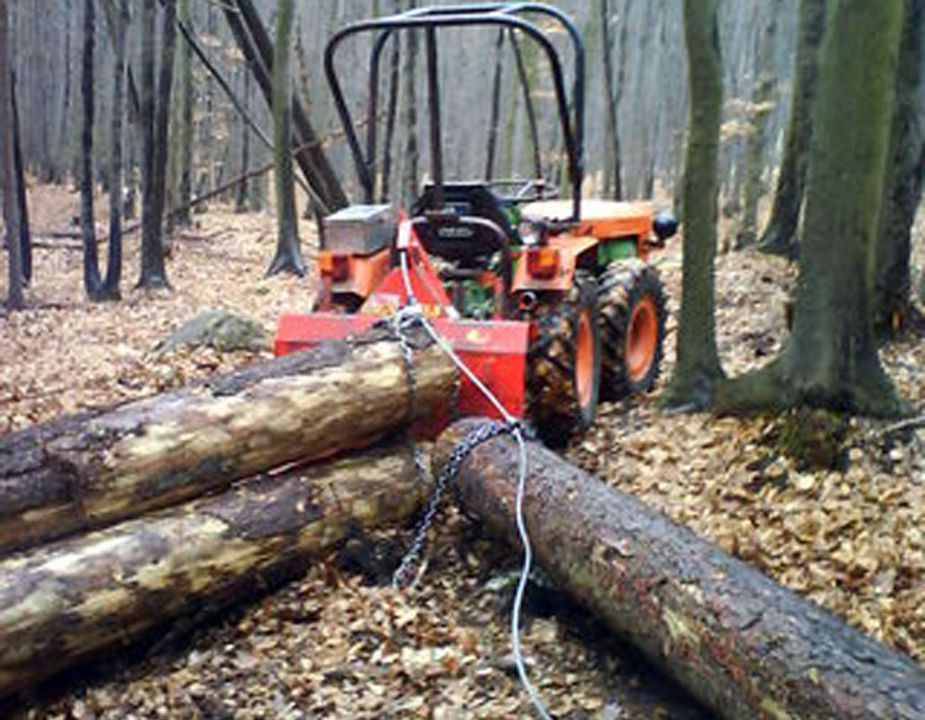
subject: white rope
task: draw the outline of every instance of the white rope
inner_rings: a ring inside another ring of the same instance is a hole
[[[543,720],[553,720],[543,701],[529,679],[521,645],[520,617],[533,560],[532,549],[523,511],[527,477],[527,453],[525,439],[515,417],[509,413],[500,401],[466,364],[449,344],[436,330],[422,311],[415,296],[411,282],[407,256],[408,252],[406,245],[398,250],[402,276],[409,304],[400,310],[396,321],[401,325],[406,318],[417,317],[428,334],[438,346],[494,407],[505,422],[513,427],[512,433],[518,445],[518,482],[515,503],[515,521],[519,537],[523,547],[523,564],[513,603],[511,623],[512,648],[518,676],[538,716]]]

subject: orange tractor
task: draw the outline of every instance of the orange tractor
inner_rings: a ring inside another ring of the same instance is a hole
[[[286,354],[325,340],[360,333],[411,302],[465,362],[483,386],[498,398],[510,415],[528,420],[542,439],[558,446],[593,423],[599,399],[614,399],[651,390],[659,372],[666,317],[665,298],[657,272],[647,262],[651,247],[660,247],[676,232],[677,222],[668,215],[655,216],[651,203],[583,199],[584,49],[581,34],[567,16],[554,7],[527,1],[417,9],[348,26],[331,38],[325,53],[325,70],[357,170],[365,200],[325,218],[317,267],[322,285],[312,313],[282,317],[276,339],[276,354]],[[549,64],[568,167],[571,196],[562,201],[543,179],[453,182],[444,179],[437,38],[446,28],[492,26],[536,42]],[[427,69],[431,178],[407,215],[377,197],[377,125],[380,58],[390,39],[395,43],[402,30],[423,32]],[[373,33],[365,149],[361,144],[335,68],[336,55],[344,40],[362,33]],[[463,414],[499,415],[496,409],[474,382],[464,377],[457,410]],[[574,85],[568,94],[560,56],[551,36],[564,30],[574,52]]]

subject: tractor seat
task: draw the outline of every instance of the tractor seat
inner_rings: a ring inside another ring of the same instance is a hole
[[[601,239],[608,239],[620,237],[649,237],[652,231],[654,209],[652,203],[640,201],[581,200],[581,215],[576,232],[581,235],[588,235]],[[571,217],[573,206],[572,200],[553,200],[531,203],[522,207],[522,214],[525,220],[546,221],[566,221]]]
[[[412,210],[414,217],[451,209],[446,221],[436,218],[429,223],[417,227],[418,235],[428,253],[467,268],[484,267],[496,251],[509,258],[511,245],[516,243],[516,234],[503,208],[503,203],[486,184],[477,182],[463,183],[449,183],[444,185],[444,208],[437,207],[435,187],[431,184],[427,185]],[[463,222],[453,222],[453,216],[460,217],[468,216],[490,221],[502,231],[503,238],[489,227]]]

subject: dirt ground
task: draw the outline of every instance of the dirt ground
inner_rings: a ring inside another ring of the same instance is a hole
[[[430,567],[415,591],[401,594],[380,586],[351,561],[350,548],[308,572],[304,578],[228,613],[176,626],[156,643],[42,688],[6,710],[14,716],[68,718],[470,718],[530,717],[511,665],[508,606],[518,557],[480,537],[477,529],[450,512],[432,542]],[[925,429],[891,431],[889,423],[851,419],[834,451],[833,469],[811,469],[784,454],[778,441],[784,421],[777,418],[736,419],[660,412],[657,393],[636,403],[604,405],[594,429],[569,450],[571,458],[615,486],[633,494],[888,644],[925,663]],[[0,316],[0,435],[67,412],[133,399],[253,361],[259,354],[221,354],[207,348],[156,357],[151,351],[159,340],[201,310],[224,307],[260,321],[270,336],[281,311],[308,308],[312,280],[263,275],[273,252],[274,220],[262,214],[236,215],[220,205],[197,217],[197,227],[177,235],[167,269],[173,291],[151,293],[131,289],[138,272],[137,234],[127,240],[122,302],[97,305],[85,301],[81,287],[81,252],[75,240],[48,237],[49,231],[68,229],[78,197],[62,188],[36,187],[29,201],[39,241],[28,310]],[[533,677],[557,716],[576,718],[693,718],[710,717],[539,578],[532,588],[525,640]],[[776,353],[784,337],[784,301],[796,277],[785,262],[745,251],[720,257],[717,264],[719,341],[724,368],[732,376],[759,366]],[[881,356],[901,395],[921,414],[925,409],[925,342],[912,335],[888,346]],[[676,242],[657,260],[672,298],[679,298],[680,242]],[[407,541],[407,532],[384,532],[377,547],[397,558]],[[670,376],[675,332],[672,318],[663,376]],[[925,222],[919,222],[917,248],[924,246]],[[304,223],[303,237],[310,248],[313,231]]]

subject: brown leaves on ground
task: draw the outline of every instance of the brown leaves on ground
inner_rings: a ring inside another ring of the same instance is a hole
[[[510,651],[509,606],[517,561],[506,549],[473,536],[473,529],[451,510],[434,540],[429,567],[416,589],[397,591],[387,587],[365,586],[361,576],[345,572],[335,557],[314,567],[301,579],[214,625],[205,624],[190,643],[181,635],[173,649],[167,641],[139,662],[117,663],[97,681],[24,717],[119,719],[132,718],[218,718],[298,720],[316,718],[457,720],[463,718],[507,718],[527,720],[533,716],[518,681]],[[620,641],[600,629],[583,611],[545,588],[530,587],[528,620],[523,636],[531,678],[556,716],[574,720],[601,717],[641,720],[656,717],[703,720],[709,716],[669,689],[632,655],[625,656]],[[374,542],[394,542],[395,533],[382,534]]]
[[[889,423],[852,418],[837,453],[837,470],[810,470],[784,452],[780,442],[782,418],[717,418],[708,414],[669,414],[657,409],[658,394],[635,405],[606,406],[592,431],[572,449],[570,457],[614,486],[631,493],[793,589],[846,619],[850,624],[925,663],[925,428],[889,432]],[[725,370],[731,377],[762,365],[775,356],[786,334],[784,308],[788,288],[796,280],[785,262],[752,252],[723,255],[717,259],[717,330]],[[914,404],[918,413],[925,411],[925,342],[912,335],[887,346],[881,355],[902,397]],[[674,251],[663,258],[662,272],[674,303],[680,296],[679,258]]]
[[[334,558],[310,571],[303,579],[216,623],[204,623],[191,640],[160,648],[75,687],[52,703],[18,711],[25,716],[72,718],[379,718],[529,718],[529,708],[512,667],[508,624],[511,587],[516,578],[517,554],[472,536],[477,531],[452,513],[434,538],[430,565],[417,590],[405,593],[364,585],[359,575],[338,568]],[[851,420],[834,470],[807,470],[781,452],[779,418],[734,419],[662,413],[656,406],[657,394],[632,405],[605,405],[593,430],[571,450],[571,457],[615,486],[631,493],[885,642],[925,663],[925,429],[885,432],[885,423]],[[271,335],[282,311],[308,309],[314,285],[310,279],[264,277],[274,242],[272,217],[234,214],[218,206],[197,218],[198,228],[178,234],[168,266],[173,292],[148,294],[130,289],[137,274],[137,235],[127,239],[122,302],[98,305],[86,302],[81,289],[81,252],[58,247],[37,249],[31,310],[0,318],[0,434],[66,413],[154,393],[253,361],[252,353],[223,354],[207,348],[153,356],[154,344],[202,310],[223,307],[258,320]],[[532,586],[525,641],[531,676],[555,713],[568,718],[700,718],[709,716],[676,696],[635,657],[573,605],[540,608],[549,592]],[[726,373],[737,375],[773,358],[785,336],[784,305],[795,275],[784,262],[746,251],[717,259],[719,341]],[[925,343],[910,337],[886,347],[882,357],[902,396],[922,411],[925,398]],[[60,228],[76,210],[76,196],[54,188],[36,188],[43,201],[35,225]],[[674,307],[680,295],[680,243],[658,259]],[[383,535],[405,548],[408,533]],[[671,364],[675,333],[670,326],[666,359]]]
[[[53,241],[35,251],[34,288],[28,292],[29,309],[0,318],[0,434],[66,413],[120,402],[163,391],[216,372],[225,372],[254,360],[258,355],[248,353],[220,354],[209,348],[183,350],[165,357],[152,352],[156,344],[203,310],[222,308],[248,316],[261,324],[271,338],[280,313],[309,307],[314,289],[312,279],[287,276],[268,278],[264,275],[275,243],[272,217],[254,214],[238,215],[220,206],[196,217],[197,228],[178,232],[167,269],[172,292],[134,290],[139,268],[137,233],[126,237],[121,302],[96,304],[87,301],[82,288],[82,251],[77,247]],[[35,219],[36,228],[68,229],[68,219],[76,210],[77,197],[60,188],[37,188],[41,201],[58,210],[57,216]],[[306,224],[301,231],[309,247],[313,232]],[[5,277],[0,279],[0,298],[6,295]]]

